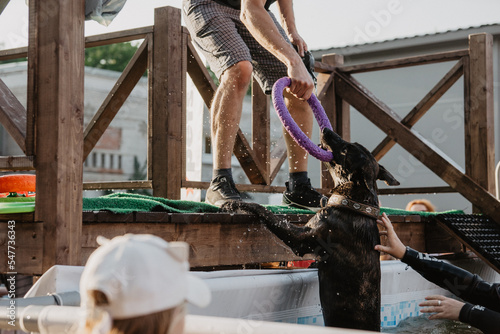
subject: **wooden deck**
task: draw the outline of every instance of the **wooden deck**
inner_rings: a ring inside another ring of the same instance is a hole
[[[105,211],[83,213],[81,255],[77,265],[84,265],[91,252],[97,248],[96,237],[100,235],[110,238],[127,233],[151,233],[170,241],[181,240],[188,242],[191,246],[190,263],[192,267],[210,269],[226,266],[242,266],[269,262],[298,260],[303,258],[297,256],[252,215],[207,213],[191,214],[177,214],[157,212],[140,212],[125,214],[116,214]],[[18,245],[16,255],[16,269],[19,274],[35,275],[44,273],[40,257],[43,252],[43,244],[51,240],[53,236],[45,234],[42,222],[35,222],[33,213],[22,215],[0,215],[0,272],[7,272],[7,223],[10,218],[16,218],[16,244]],[[420,251],[432,253],[442,253],[461,252],[462,245],[437,225],[431,219],[415,215],[401,216],[395,215],[390,217],[398,234],[404,243]],[[297,224],[303,224],[308,221],[311,215],[277,215]]]

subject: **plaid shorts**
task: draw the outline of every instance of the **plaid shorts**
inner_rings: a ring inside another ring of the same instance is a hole
[[[253,67],[253,75],[266,94],[271,94],[272,87],[277,80],[287,75],[287,67],[273,55],[257,42],[239,18],[240,11],[226,6],[221,5],[213,0],[183,0],[183,11],[186,25],[196,46],[200,49],[206,58],[212,71],[220,78],[224,71],[240,61],[250,61]],[[275,23],[280,33],[286,41],[290,42],[284,30],[270,11],[268,13]]]

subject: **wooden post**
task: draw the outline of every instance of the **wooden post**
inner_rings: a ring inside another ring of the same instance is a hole
[[[34,72],[33,83],[36,94],[31,95],[34,100],[33,106],[36,117],[35,162],[37,178],[37,195],[35,211],[35,220],[43,222],[44,235],[42,268],[44,272],[55,264],[80,265],[81,232],[82,228],[82,179],[84,84],[84,1],[39,0],[34,2],[34,27],[30,27],[30,41],[34,43],[34,59],[29,59],[30,65]]]
[[[468,66],[464,63],[464,85],[465,105],[464,116],[466,168],[466,174],[491,193],[494,194],[495,188],[494,180],[495,160],[494,135],[494,107],[493,84],[493,39],[491,34],[482,33],[469,36],[469,49]]]
[[[330,78],[335,73],[320,73],[318,76],[318,91],[323,91],[324,93],[319,98],[326,113],[331,122],[334,131],[342,137],[345,141],[350,141],[350,112],[349,105],[336,94],[335,89],[335,81]],[[334,54],[330,54],[326,55],[323,55],[322,60],[323,63],[334,66],[341,66],[344,62],[344,58],[342,55]],[[329,189],[333,188],[333,182],[328,171],[321,164],[321,171],[322,175],[321,184],[321,189]],[[325,87],[327,85],[330,87]]]
[[[271,183],[270,176],[270,138],[271,134],[270,125],[270,99],[263,91],[255,79],[252,79],[252,133],[253,149],[255,153],[255,157],[264,169],[264,173],[263,177],[267,185]]]
[[[0,0],[0,15],[1,15],[5,8],[8,4],[11,1],[9,0]]]
[[[183,97],[185,90],[183,86],[185,73],[183,63],[187,62],[183,56],[187,53],[183,48],[183,40],[180,9],[172,7],[155,8],[155,25],[153,41],[153,95],[150,138],[151,148],[151,177],[153,185],[153,195],[173,199],[180,199],[180,193],[182,173],[182,141],[184,109]]]
[[[28,76],[27,81],[26,126],[25,149],[25,155],[35,155],[35,104],[37,93],[35,87],[35,66],[37,63],[36,31],[38,30],[37,25],[37,16],[35,13],[35,1],[29,1],[29,29],[28,52],[28,65],[27,72]]]

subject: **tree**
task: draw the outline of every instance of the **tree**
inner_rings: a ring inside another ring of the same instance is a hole
[[[100,46],[86,49],[85,52],[85,66],[111,70],[122,72],[125,68],[137,50],[139,48],[129,42],[127,43],[120,43]]]
[[[138,156],[134,156],[134,171],[130,178],[128,179],[131,181],[142,180],[146,180],[147,178],[147,161],[146,161],[141,165],[137,157]],[[151,195],[151,190],[149,189],[130,189],[126,191],[129,193],[133,193],[145,195]]]

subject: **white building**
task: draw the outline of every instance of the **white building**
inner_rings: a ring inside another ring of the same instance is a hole
[[[315,59],[321,59],[321,55],[333,53],[344,55],[344,65],[353,65],[406,57],[437,53],[468,48],[468,35],[486,32],[494,36],[493,54],[494,68],[495,130],[496,156],[498,161],[500,126],[498,99],[500,95],[499,86],[500,25],[496,24],[435,34],[344,47],[313,51]],[[403,118],[452,67],[456,61],[443,63],[356,74],[352,75]],[[464,168],[464,164],[463,79],[461,77],[413,128]],[[436,176],[397,144],[380,162],[401,182],[401,187],[422,187],[447,186]],[[399,208],[404,208],[407,202],[416,198],[428,198],[436,205],[438,210],[462,209],[471,212],[471,204],[458,194],[427,194],[419,195],[381,196],[382,205]],[[386,135],[377,128],[351,107],[351,141],[357,141],[372,151]],[[359,41],[364,41],[361,35]]]
[[[84,181],[126,181],[134,178],[134,158],[143,168],[146,164],[148,131],[147,126],[147,105],[148,93],[147,78],[142,78],[136,86],[94,149],[84,163]],[[86,126],[90,121],[115,84],[121,73],[113,71],[85,67],[85,104],[84,121]],[[26,107],[27,97],[27,62],[19,62],[0,65],[0,77],[19,100]],[[210,181],[212,174],[212,158],[210,144],[210,135],[209,112],[204,108],[202,143],[197,147],[202,150],[201,157],[193,162],[201,164],[201,177],[198,181]],[[23,155],[23,152],[0,124],[0,155],[4,156],[15,155]],[[244,107],[245,111],[241,123],[242,131],[251,139],[251,109],[250,96],[246,97]],[[272,143],[276,141],[282,134],[280,121],[272,110]],[[236,158],[233,157],[234,176],[237,183],[249,183]],[[269,203],[269,194],[250,194],[252,200],[265,204]],[[275,185],[283,185],[287,178],[285,164],[275,180]],[[104,192],[85,191],[83,196],[98,196]],[[274,195],[272,201],[276,204],[281,203],[281,195]],[[199,95],[196,91],[193,95]]]
[[[142,165],[146,163],[147,151],[147,79],[143,77],[132,92],[104,135],[84,163],[84,181],[125,181],[131,179],[134,173],[134,157]],[[121,73],[93,68],[85,68],[85,114],[84,121],[86,126],[100,106],[116,82]],[[26,107],[27,95],[27,62],[5,64],[0,66],[0,77],[24,106]],[[5,130],[0,125],[0,155],[4,156],[24,154]],[[85,192],[85,196],[98,195],[93,192]]]

